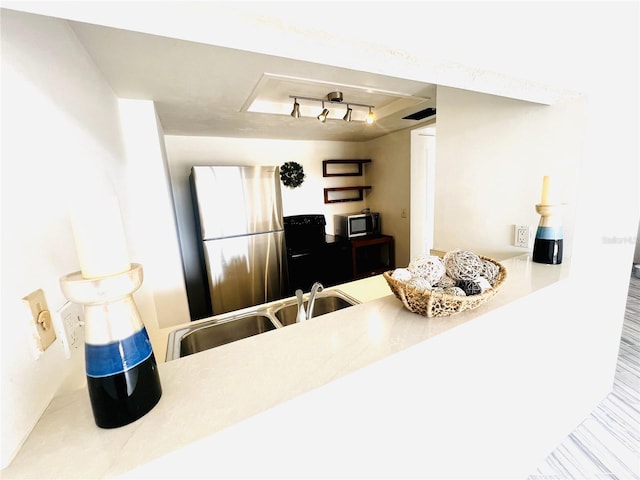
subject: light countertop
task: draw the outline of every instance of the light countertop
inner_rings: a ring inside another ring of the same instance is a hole
[[[468,388],[454,381],[463,376],[449,356],[463,345],[469,352],[495,341],[495,323],[503,320],[500,311],[513,302],[533,294],[564,279],[569,265],[552,266],[535,264],[525,255],[502,261],[508,272],[508,278],[495,298],[475,309],[445,318],[427,318],[408,312],[390,292],[381,275],[338,287],[364,303],[349,308],[159,365],[163,396],[156,407],[137,422],[108,431],[95,426],[85,388],[53,400],[12,464],[1,473],[3,478],[98,478],[123,476],[133,478],[169,478],[251,476],[291,477],[308,476],[391,475],[400,471],[394,458],[383,451],[402,447],[405,468],[414,473],[425,464],[410,460],[434,440],[425,437],[424,442],[406,441],[405,433],[412,433],[425,411],[434,432],[457,427],[441,424],[451,418],[444,410],[452,397],[443,394],[443,382],[454,383],[453,391]],[[464,452],[469,442],[480,440],[472,436],[466,439],[446,438],[434,451],[450,447],[449,452]],[[435,473],[447,463],[435,458],[428,470]],[[436,403],[430,407],[420,401],[423,395]],[[429,378],[434,390],[423,390]],[[156,351],[156,357],[164,359],[164,351]],[[422,378],[422,366],[431,365]],[[495,378],[482,379],[491,385]],[[466,391],[460,397],[471,398]]]
[[[338,286],[328,287],[324,291],[329,291],[338,289],[351,297],[356,299],[360,302],[366,302],[392,294],[391,290],[381,274],[374,276],[342,284]],[[154,354],[158,363],[165,363],[169,334],[174,330],[207,322],[210,317],[199,320],[193,322],[189,322],[162,329],[149,329],[148,333],[153,346]]]

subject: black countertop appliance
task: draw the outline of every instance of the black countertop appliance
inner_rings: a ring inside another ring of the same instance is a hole
[[[293,295],[298,288],[307,293],[314,282],[319,281],[326,287],[335,285],[352,280],[352,268],[351,245],[348,239],[326,234],[325,228],[326,222],[325,216],[321,214],[308,214],[283,217],[286,247],[289,284],[289,294]]]

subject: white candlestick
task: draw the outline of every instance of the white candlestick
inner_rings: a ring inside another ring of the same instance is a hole
[[[550,201],[552,197],[551,192],[551,178],[548,176],[544,176],[543,179],[542,193],[541,202],[542,205],[546,205],[550,204]]]
[[[81,271],[84,278],[97,278],[124,272],[129,270],[131,266],[126,243],[119,206],[116,196],[94,202],[86,202],[74,209],[71,216],[72,227]]]

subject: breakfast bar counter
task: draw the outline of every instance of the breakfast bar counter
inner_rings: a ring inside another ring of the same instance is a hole
[[[104,430],[94,424],[86,389],[53,400],[11,465],[2,472],[2,478],[202,478],[263,477],[279,478],[322,477],[422,477],[513,478],[526,474],[592,406],[593,394],[585,398],[579,388],[562,386],[577,369],[564,344],[573,328],[569,307],[560,302],[548,319],[535,314],[537,305],[562,297],[570,265],[551,266],[532,263],[528,254],[502,261],[509,275],[496,297],[475,309],[448,317],[428,318],[407,311],[391,293],[381,275],[337,287],[363,303],[303,322],[158,365],[164,394],[157,406],[140,420],[118,429]]]

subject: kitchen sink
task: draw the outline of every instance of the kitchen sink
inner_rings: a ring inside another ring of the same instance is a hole
[[[355,305],[351,301],[339,296],[332,295],[326,296],[320,296],[320,294],[315,298],[313,313],[313,318],[345,308]],[[297,319],[297,302],[290,305],[284,306],[275,311],[275,315],[279,322],[284,326],[295,324]],[[304,302],[305,311],[308,311],[308,301]]]
[[[278,328],[268,315],[260,314],[248,314],[239,316],[234,316],[224,319],[213,320],[171,332],[170,334],[167,355],[167,360],[186,356],[262,333]],[[169,358],[170,352],[172,358]]]
[[[297,311],[297,303],[295,298],[274,302],[233,312],[218,315],[170,332],[168,340],[166,359],[168,361],[194,354],[202,351],[220,346],[296,323]],[[313,318],[358,304],[357,300],[338,290],[328,290],[317,294],[314,304]],[[304,300],[305,310],[308,310],[308,301]]]

